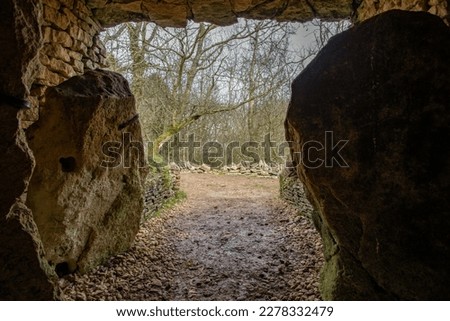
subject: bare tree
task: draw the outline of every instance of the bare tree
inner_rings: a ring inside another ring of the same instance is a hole
[[[314,30],[315,44],[295,53],[289,45],[289,39],[296,30],[296,25],[269,21],[256,21],[242,20],[236,25],[224,28],[205,23],[190,23],[184,28],[163,28],[150,23],[129,23],[107,30],[103,37],[110,54],[109,60],[111,68],[126,75],[131,83],[132,90],[136,97],[145,135],[148,140],[153,142],[153,152],[157,153],[163,144],[177,133],[185,132],[187,128],[195,129],[203,139],[214,140],[233,139],[256,140],[268,133],[276,132],[277,139],[282,139],[282,123],[289,95],[290,84],[293,78],[333,33],[341,29],[325,23],[318,23]]]

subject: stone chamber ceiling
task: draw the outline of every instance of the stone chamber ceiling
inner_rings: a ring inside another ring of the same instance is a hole
[[[412,153],[409,139],[396,141],[396,146],[387,146],[385,152],[395,153],[400,163],[413,162],[411,171],[425,171],[421,166],[424,153],[435,163],[436,174],[411,178],[407,171],[397,177],[403,181],[399,202],[391,202],[382,189],[392,183],[383,172],[362,171],[367,164],[362,161],[373,155],[363,147],[368,138],[348,124],[362,115],[350,112],[356,106],[344,105],[342,113],[334,114],[349,134],[361,138],[354,150],[355,162],[362,166],[345,176],[330,176],[325,173],[314,176],[299,165],[297,172],[309,190],[311,199],[317,210],[317,220],[327,252],[328,264],[322,281],[322,292],[326,299],[450,299],[449,291],[437,286],[449,280],[448,272],[443,272],[440,261],[428,265],[427,257],[449,258],[449,237],[434,234],[449,226],[447,143],[427,145],[441,133],[441,137],[448,137],[449,125],[444,115],[448,115],[449,71],[444,60],[448,57],[448,0],[3,0],[0,11],[0,299],[39,300],[58,299],[55,265],[70,271],[77,268],[87,270],[130,246],[139,224],[139,216],[124,220],[131,207],[140,210],[143,206],[143,184],[147,173],[134,164],[132,168],[111,174],[99,166],[96,143],[109,134],[108,139],[120,137],[128,129],[140,137],[134,99],[123,76],[96,69],[105,67],[106,51],[98,36],[102,29],[129,21],[152,21],[163,26],[184,27],[188,20],[204,21],[223,26],[235,23],[238,18],[307,22],[315,17],[327,20],[350,19],[358,26],[334,43],[349,48],[357,41],[365,44],[361,34],[382,47],[382,42],[396,39],[407,47],[408,33],[397,33],[395,20],[414,30],[422,28],[430,32],[420,34],[426,40],[415,45],[437,46],[435,51],[426,48],[420,54],[434,55],[427,58],[435,69],[418,64],[425,72],[415,74],[414,82],[433,78],[427,93],[405,76],[396,79],[419,90],[407,98],[420,104],[398,104],[398,113],[378,110],[376,104],[394,105],[389,98],[371,101],[372,114],[379,118],[387,132],[399,129],[388,124],[409,124],[417,127],[410,139],[421,142],[423,154]],[[296,144],[306,136],[314,137],[314,129],[297,120],[300,118],[319,124],[323,121],[324,131],[330,114],[315,114],[307,109],[315,105],[315,98],[302,94],[304,101],[293,96],[286,130]],[[372,175],[377,192],[371,199],[357,193],[340,193],[336,189],[336,177],[355,189],[368,172]],[[376,211],[363,211],[364,205],[382,209],[384,213],[409,213],[417,219],[413,223],[390,219]],[[432,214],[423,216],[402,203],[431,199]],[[392,9],[430,13],[409,18],[397,13],[384,19],[370,19]],[[414,51],[389,46],[389,55],[399,55],[399,59],[388,62],[401,66],[402,53],[414,57]],[[419,233],[413,247],[425,242],[430,249],[420,249],[418,256],[404,252],[413,251],[409,242],[412,233]],[[396,223],[402,241],[383,234],[383,228]],[[358,75],[372,81],[372,76],[385,83],[390,81],[386,74]],[[396,269],[403,259],[409,268],[389,275],[389,269]],[[384,157],[382,163],[394,173],[397,166]],[[295,82],[300,94],[306,85],[301,85],[308,73]],[[376,256],[379,245],[388,247],[386,256]],[[418,277],[423,283],[411,288],[407,282]],[[437,291],[421,291],[426,284],[436,284]],[[377,95],[394,95],[387,85]],[[374,35],[379,27],[388,38],[376,38]],[[353,63],[343,56],[336,57],[336,63]],[[427,135],[427,125],[437,130]],[[370,48],[358,54],[364,56],[370,53]],[[405,64],[400,74],[412,66]],[[389,247],[389,242],[396,242],[396,246]],[[341,204],[353,204],[343,209]],[[112,235],[124,235],[117,240]],[[393,264],[391,258],[400,256]],[[418,192],[430,189],[433,193]],[[311,87],[309,94],[318,89]],[[352,92],[344,93],[352,98]],[[327,63],[316,63],[319,67]]]

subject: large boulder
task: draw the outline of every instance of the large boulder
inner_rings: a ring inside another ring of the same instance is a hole
[[[44,104],[40,110],[40,118],[28,131],[29,144],[35,155],[36,166],[29,188],[27,202],[32,211],[43,242],[47,260],[56,268],[56,272],[61,275],[75,271],[85,272],[109,257],[127,249],[132,243],[137,232],[143,208],[143,183],[146,175],[141,129],[136,110],[134,97],[131,93],[127,82],[120,74],[97,70],[70,79],[58,86],[47,90]]]
[[[55,276],[43,257],[42,244],[31,211],[24,204],[27,187],[34,167],[34,159],[30,150],[27,146],[26,138],[20,122],[20,115],[23,110],[30,106],[28,96],[35,72],[38,67],[38,51],[41,45],[41,38],[38,20],[40,14],[40,8],[36,1],[28,0],[6,0],[1,3],[0,18],[0,44],[1,48],[0,71],[0,226],[0,300],[51,300],[57,296],[54,285]]]
[[[450,159],[450,64],[450,30],[439,18],[426,13],[391,11],[370,19],[331,39],[329,43],[293,82],[291,100],[286,121],[287,134],[296,160],[298,174],[305,185],[311,202],[316,208],[315,219],[324,240],[326,263],[322,273],[321,291],[324,299],[419,299],[423,300],[450,299]]]

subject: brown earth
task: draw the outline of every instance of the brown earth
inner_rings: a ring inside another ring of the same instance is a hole
[[[309,220],[278,199],[278,183],[277,179],[224,175],[183,173],[180,186],[187,193],[188,199],[160,216],[149,220],[143,225],[131,250],[115,257],[89,274],[81,275],[75,274],[60,280],[64,299],[72,300],[320,300],[318,288],[319,271],[323,262],[320,238]]]

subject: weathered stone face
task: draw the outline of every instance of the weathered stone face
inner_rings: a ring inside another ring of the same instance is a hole
[[[41,66],[38,71],[37,78],[34,84],[33,94],[40,97],[43,93],[42,87],[59,85],[62,82],[76,75],[81,75],[84,71],[96,69],[105,65],[106,52],[98,37],[101,27],[98,21],[93,15],[92,11],[87,7],[84,1],[69,1],[45,0],[42,7],[43,11],[43,16],[41,29],[43,37],[43,47],[39,55]]]
[[[450,260],[450,174],[450,67],[448,63],[450,52],[450,29],[438,18],[428,14],[399,11],[390,11],[371,19],[333,38],[292,84],[293,92],[286,121],[287,133],[296,157],[298,174],[309,191],[309,198],[318,211],[316,219],[320,224],[325,247],[326,263],[322,278],[322,292],[324,299],[450,299],[450,275],[448,267]],[[309,141],[323,142],[328,152],[312,148],[308,157]],[[330,149],[340,140],[349,140],[343,149]],[[349,167],[341,167],[331,159],[339,160],[338,151]],[[332,131],[334,143],[324,141],[325,131]],[[325,163],[314,168],[318,163],[310,162],[321,158]]]
[[[127,82],[123,77],[115,73],[97,70],[88,72],[82,76],[74,77],[58,86],[48,90],[45,96],[45,103],[41,108],[39,120],[28,131],[29,144],[35,155],[36,165],[29,187],[27,203],[32,210],[44,245],[47,260],[56,267],[57,272],[63,274],[77,270],[84,272],[95,266],[105,259],[128,248],[131,244],[138,229],[143,207],[143,184],[145,176],[141,130],[136,111],[134,98],[131,93]],[[103,145],[109,142],[118,142],[111,145]]]
[[[43,257],[42,246],[31,212],[24,204],[25,194],[34,165],[34,158],[27,145],[24,132],[21,128],[19,119],[21,111],[28,106],[28,96],[30,87],[33,81],[38,62],[37,55],[41,45],[41,39],[38,20],[40,10],[33,0],[17,2],[6,0],[1,3],[0,18],[0,44],[2,48],[2,57],[0,63],[0,178],[2,183],[0,187],[0,300],[37,300],[41,299],[52,300],[55,295],[52,280],[52,274]]]
[[[253,19],[276,19],[280,21],[306,21],[317,17],[338,19],[350,17],[354,9],[352,0],[345,0],[317,1],[319,0],[301,1],[273,0],[269,1],[259,0],[192,0],[188,1],[178,0],[146,0],[142,1],[134,0],[115,0],[111,1],[97,0],[88,0],[87,5],[92,8],[95,16],[103,26],[110,26],[129,21],[152,21],[163,26],[184,27],[188,20],[211,22],[218,25],[229,25],[235,23],[239,17]]]
[[[17,4],[12,0],[2,1],[2,9],[0,12],[0,42],[3,46],[1,55],[2,59],[0,66],[0,94],[12,96],[25,99],[34,80],[38,65],[37,53],[42,45],[39,24],[39,15],[40,9],[33,1],[29,0],[23,1]]]

